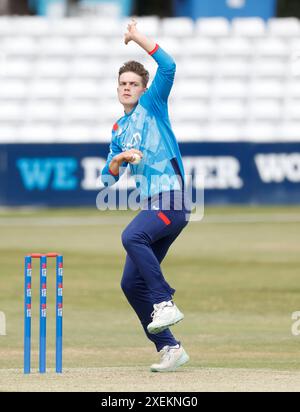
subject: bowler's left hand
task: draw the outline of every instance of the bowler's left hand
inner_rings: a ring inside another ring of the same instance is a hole
[[[124,41],[126,45],[132,40],[134,40],[134,37],[137,32],[137,27],[136,29],[137,23],[135,19],[132,19],[130,23],[128,24],[127,29],[128,30],[124,37]]]

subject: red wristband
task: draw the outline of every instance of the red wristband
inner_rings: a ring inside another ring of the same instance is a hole
[[[149,51],[149,55],[151,55],[151,56],[159,49],[159,45],[157,43],[155,47],[150,53]]]
[[[109,169],[109,173],[114,176],[116,176],[114,177],[118,176],[119,173],[115,174],[110,170],[112,169]]]

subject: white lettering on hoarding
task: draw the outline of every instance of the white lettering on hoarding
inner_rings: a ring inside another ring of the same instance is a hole
[[[264,183],[281,183],[285,180],[295,183],[300,182],[300,153],[272,153],[268,154],[257,154],[255,157],[255,161],[259,174],[261,178]]]
[[[192,175],[195,176],[203,176],[203,179],[193,178],[193,185],[196,189],[200,189],[199,185],[203,186],[203,180],[204,178],[205,189],[239,189],[243,187],[243,181],[239,175],[240,169],[240,164],[238,158],[227,156],[192,156],[188,157],[183,157],[183,161],[185,169],[186,176]],[[100,175],[102,169],[105,165],[105,158],[87,157],[82,159],[81,164],[83,171],[83,179],[80,186],[85,190],[97,190],[103,188],[103,183],[101,182]],[[134,179],[127,170],[116,185],[115,189],[122,189],[135,188],[135,183]],[[186,182],[188,186],[192,182]]]
[[[186,175],[192,175],[196,176],[199,175],[203,176],[205,189],[239,189],[243,187],[243,181],[239,175],[240,167],[239,160],[234,157],[226,156],[209,156],[205,157],[191,156],[189,157],[184,157],[183,160]],[[197,188],[197,181],[193,180],[194,187]],[[191,182],[187,182],[188,185]]]

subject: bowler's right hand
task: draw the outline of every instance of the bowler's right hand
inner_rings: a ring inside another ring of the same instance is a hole
[[[131,149],[129,150],[124,152],[116,156],[120,158],[121,163],[126,162],[130,163],[134,161],[135,159],[135,158],[134,154],[138,154],[141,158],[143,157],[143,153],[140,151],[136,149]]]
[[[114,175],[118,175],[119,173],[119,169],[120,167],[124,162],[131,163],[135,161],[135,157],[134,154],[138,154],[142,159],[143,155],[142,152],[136,149],[131,149],[127,151],[125,151],[115,156],[111,161],[109,165],[110,170]]]

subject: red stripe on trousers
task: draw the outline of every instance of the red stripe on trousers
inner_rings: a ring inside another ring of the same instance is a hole
[[[167,216],[162,212],[159,212],[158,215],[159,218],[167,225],[171,224],[171,222]]]

